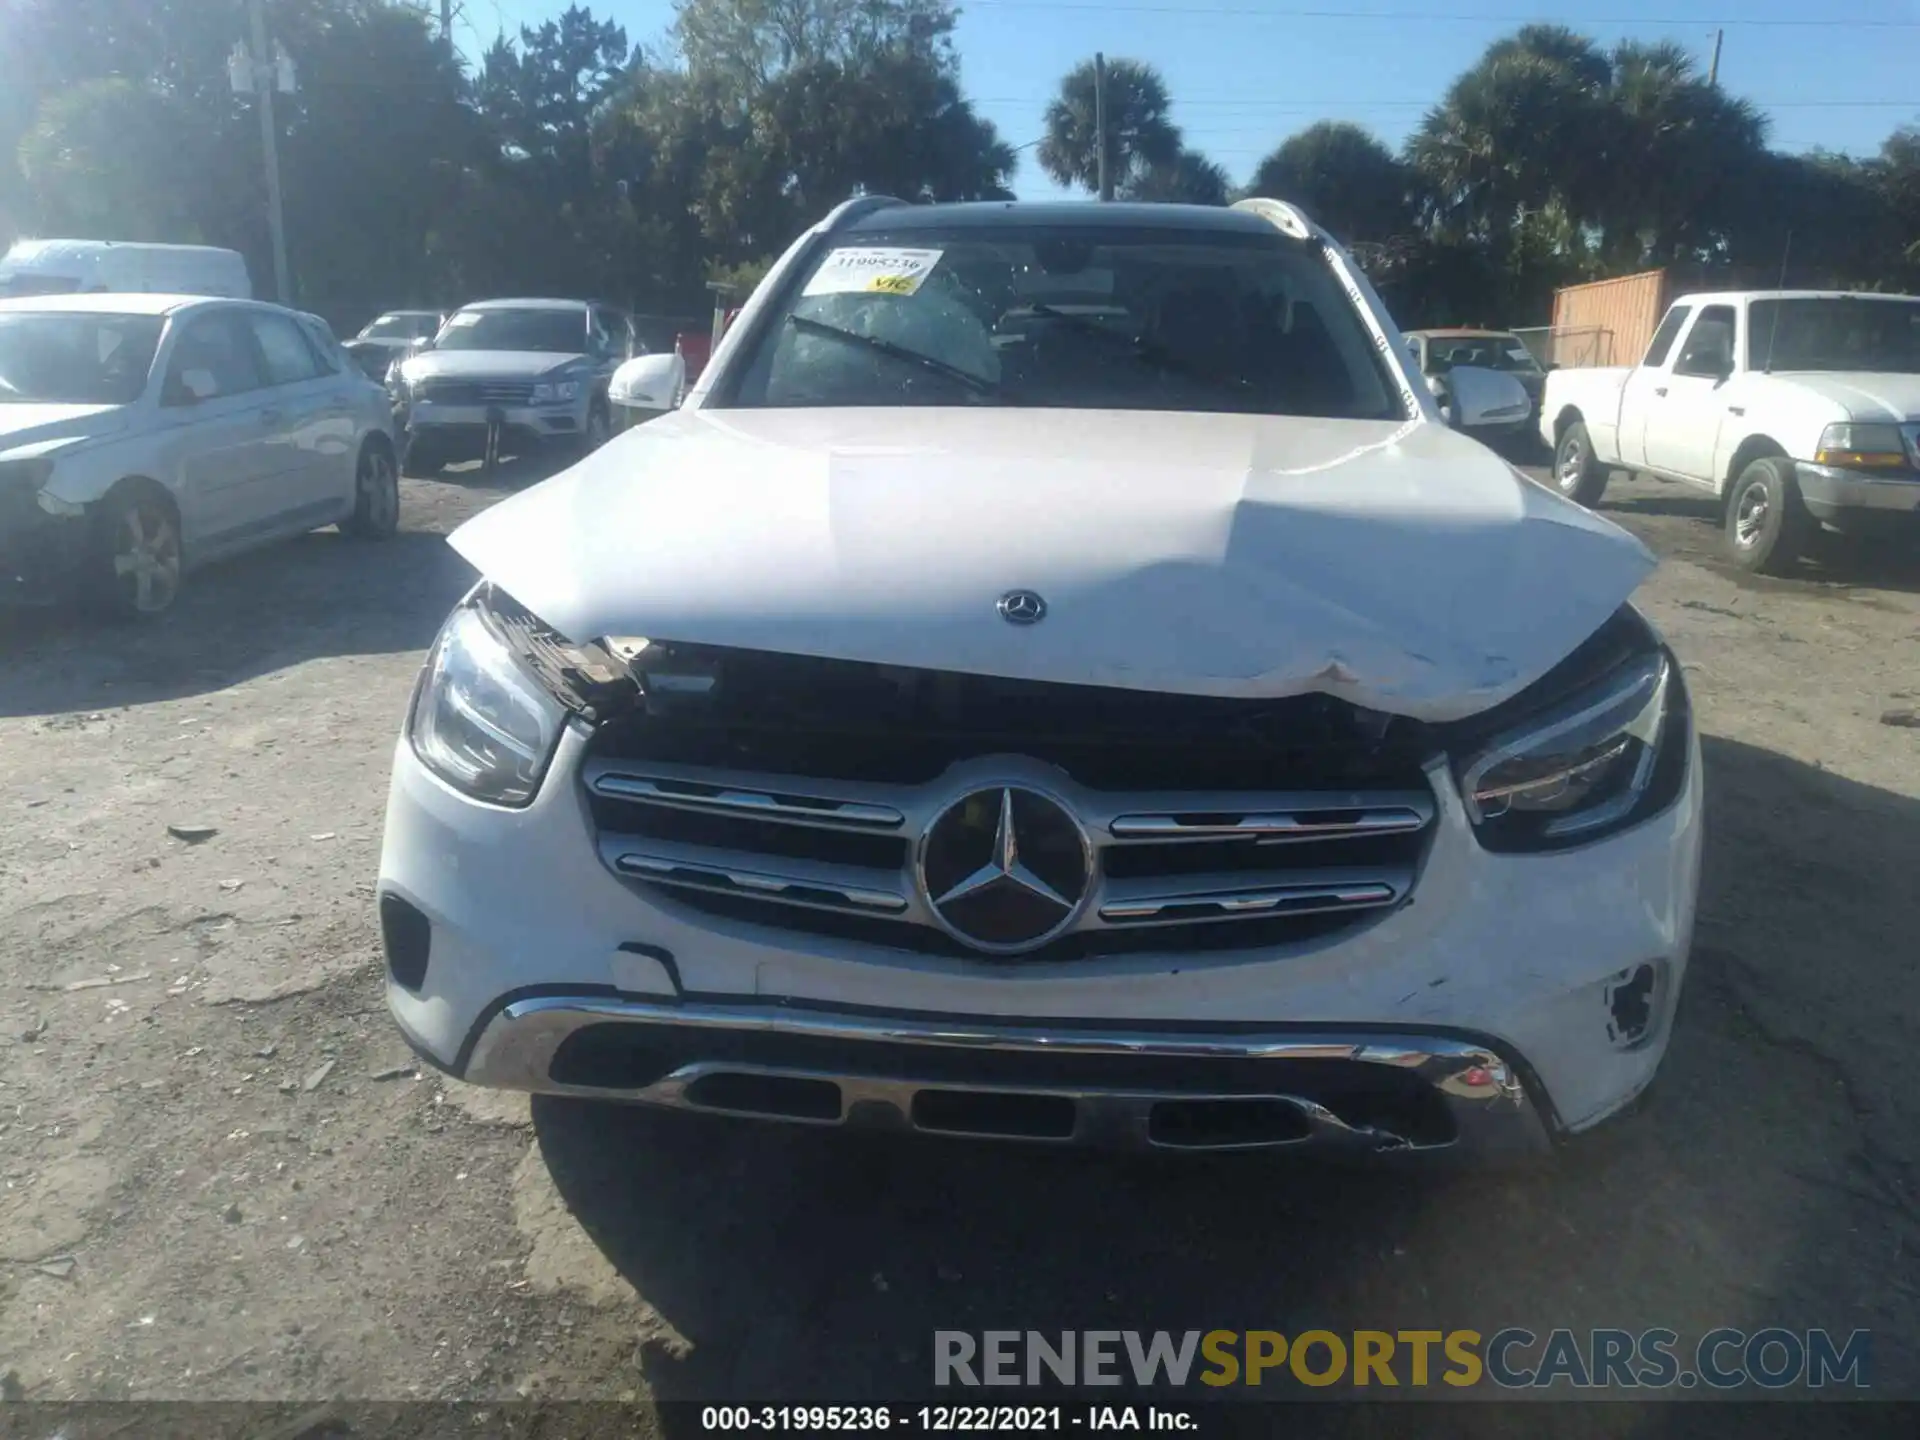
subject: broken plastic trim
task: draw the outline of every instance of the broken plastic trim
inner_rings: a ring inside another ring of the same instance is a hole
[[[497,586],[490,583],[479,588],[472,602],[503,638],[518,661],[561,705],[594,725],[627,709],[642,694],[640,685],[626,662],[603,644],[573,642],[534,615]]]

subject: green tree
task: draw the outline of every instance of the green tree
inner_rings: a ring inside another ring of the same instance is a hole
[[[1415,177],[1380,141],[1362,127],[1347,122],[1321,121],[1293,135],[1257,165],[1249,192],[1299,204],[1311,218],[1345,241],[1382,242],[1410,233],[1415,225],[1410,195]]]
[[[624,29],[612,21],[597,21],[590,10],[572,4],[557,20],[521,27],[517,44],[501,35],[483,55],[476,90],[481,113],[495,129],[511,155],[528,160],[561,187],[580,187],[589,173],[592,121],[626,79],[631,52]]]
[[[1765,155],[1765,121],[1747,101],[1736,99],[1703,79],[1689,54],[1671,43],[1623,42],[1612,54],[1605,129],[1601,133],[1606,174],[1592,219],[1599,229],[1601,257],[1609,267],[1629,269],[1708,258],[1720,248],[1727,226],[1733,222],[1741,183]]]
[[[742,104],[788,69],[820,62],[834,62],[859,68],[886,54],[902,51],[925,57],[944,70],[952,66],[951,34],[957,17],[948,0],[678,0],[673,35],[690,75],[713,80]]]
[[[1108,143],[1108,174],[1117,194],[1141,182],[1151,167],[1176,165],[1182,150],[1181,133],[1169,118],[1171,102],[1164,80],[1153,66],[1127,58],[1105,62],[1105,103]],[[1045,135],[1036,152],[1042,168],[1058,183],[1097,191],[1099,162],[1096,126],[1095,64],[1088,60],[1063,77],[1057,95],[1045,112]]]
[[[1457,79],[1408,142],[1407,159],[1421,172],[1430,209],[1428,220],[1441,232],[1471,236],[1502,250],[1509,248],[1523,213],[1555,207],[1580,221],[1598,211],[1604,187],[1603,148],[1595,138],[1605,135],[1611,63],[1590,41],[1558,26],[1530,25],[1491,46],[1478,64]]]
[[[1233,185],[1225,169],[1196,151],[1183,148],[1170,163],[1149,165],[1119,193],[1124,200],[1225,206],[1228,202]]]
[[[179,105],[157,90],[123,78],[87,80],[46,100],[18,148],[20,171],[40,224],[52,231],[79,236],[187,243],[204,238],[189,203],[197,149],[193,128]]]
[[[459,292],[459,245],[468,227],[459,210],[470,176],[494,169],[496,144],[463,96],[464,79],[421,13],[405,6],[383,5],[345,14],[304,41],[299,52],[300,92],[285,110],[281,152],[290,261],[303,303],[350,316],[402,303],[452,303],[472,297]]]

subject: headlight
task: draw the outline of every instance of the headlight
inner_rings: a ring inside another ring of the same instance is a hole
[[[1657,797],[1651,793],[1669,732],[1684,728],[1670,723],[1678,685],[1666,653],[1653,652],[1628,661],[1582,692],[1500,736],[1456,768],[1467,811],[1484,846],[1499,851],[1543,850],[1588,841],[1635,821]]]
[[[563,380],[561,381],[536,383],[531,394],[531,403],[537,404],[570,401],[578,397],[581,383],[577,380]]]
[[[1899,427],[1891,424],[1838,423],[1827,426],[1821,435],[1814,457],[1816,463],[1847,468],[1907,468],[1909,463]]]
[[[452,786],[475,799],[505,806],[524,806],[534,797],[555,747],[566,712],[563,706],[524,669],[478,608],[463,605],[446,623],[430,656],[410,725],[411,744],[422,762]]]

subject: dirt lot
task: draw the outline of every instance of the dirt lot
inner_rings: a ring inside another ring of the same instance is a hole
[[[1677,1037],[1662,1079],[1640,1115],[1522,1172],[1380,1176],[1254,1159],[1177,1165],[844,1137],[479,1095],[416,1068],[384,1018],[371,899],[390,749],[420,654],[469,575],[439,537],[497,492],[454,478],[409,482],[403,536],[365,548],[326,532],[206,574],[163,628],[129,633],[51,617],[0,624],[0,1373],[28,1399],[576,1396],[906,1398],[928,1390],[933,1328],[1627,1327],[1872,1329],[1875,1389],[1920,1392],[1919,1102],[1909,1067],[1920,1037],[1920,730],[1882,723],[1883,712],[1920,708],[1920,564],[1866,559],[1789,582],[1748,582],[1716,567],[1704,509],[1667,486],[1619,485],[1607,508],[1667,557],[1641,598],[1686,661],[1706,734],[1710,819],[1702,922]]]

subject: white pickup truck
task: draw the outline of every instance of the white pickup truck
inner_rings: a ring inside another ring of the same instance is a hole
[[[1540,409],[1540,433],[1554,453],[1554,482],[1563,494],[1591,507],[1598,502],[1613,469],[1644,472],[1698,486],[1721,498],[1730,556],[1746,569],[1778,572],[1791,566],[1817,528],[1847,532],[1920,525],[1920,297],[1832,292],[1770,291],[1696,294],[1676,299],[1659,325],[1641,365],[1629,368],[1561,369],[1548,374]]]

